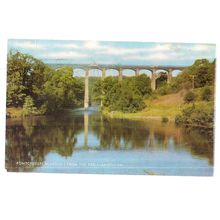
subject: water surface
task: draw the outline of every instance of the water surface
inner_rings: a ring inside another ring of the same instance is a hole
[[[6,142],[6,168],[10,171],[43,172],[89,173],[128,174],[146,174],[169,175],[184,175],[209,176],[213,174],[213,146],[211,138],[195,130],[186,130],[185,128],[177,127],[172,123],[163,124],[159,121],[114,119],[107,118],[100,114],[96,109],[91,108],[87,111],[83,111],[83,109],[69,110],[62,114],[50,116],[40,116],[21,119],[7,119]]]

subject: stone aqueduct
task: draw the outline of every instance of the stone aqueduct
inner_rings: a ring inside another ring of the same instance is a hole
[[[84,70],[85,76],[85,83],[84,104],[84,108],[87,109],[89,105],[89,71],[95,69],[99,69],[102,73],[101,77],[103,78],[106,77],[106,71],[111,69],[119,71],[118,72],[118,79],[120,82],[123,78],[123,73],[122,75],[123,70],[132,70],[135,72],[135,76],[139,75],[140,70],[147,70],[151,72],[151,77],[150,75],[151,81],[151,86],[152,90],[156,90],[156,79],[161,76],[156,72],[159,70],[166,71],[167,73],[167,83],[171,83],[170,82],[172,78],[172,74],[174,70],[182,70],[186,68],[186,66],[159,66],[139,65],[117,65],[91,64],[72,64],[68,66],[70,66],[74,69],[80,69]],[[63,64],[60,65],[58,64],[56,69],[58,69],[63,66],[67,66]]]

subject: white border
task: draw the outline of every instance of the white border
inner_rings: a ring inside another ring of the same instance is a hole
[[[100,1],[96,0],[88,1],[83,0],[71,1],[66,0],[40,1],[21,0],[17,1],[7,0],[1,0],[0,5],[0,73],[1,77],[0,84],[1,93],[0,124],[1,128],[0,133],[1,146],[0,151],[0,218],[5,219],[78,219],[106,219],[135,219],[139,220],[148,218],[153,219],[197,219],[201,220],[206,219],[216,220],[220,218],[219,205],[220,196],[219,141],[219,136],[217,132],[215,150],[215,172],[214,177],[163,177],[159,176],[149,177],[145,176],[91,175],[43,174],[8,173],[4,170],[4,141],[6,70],[7,38],[42,39],[62,39],[136,41],[167,42],[217,43],[217,58],[219,58],[219,50],[218,45],[220,40],[219,31],[219,8],[217,0],[202,1],[192,0],[178,1],[172,0],[136,1],[122,1],[118,0]],[[218,75],[219,64],[217,60],[216,130],[219,131],[219,79]]]

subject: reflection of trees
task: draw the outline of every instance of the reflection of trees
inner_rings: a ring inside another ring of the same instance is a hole
[[[173,136],[173,132],[169,132],[169,130],[165,128],[161,127],[161,123],[157,124],[153,124],[149,122],[144,121],[121,119],[114,119],[103,117],[91,116],[91,126],[93,131],[100,140],[100,146],[104,148],[109,148],[113,147],[118,148],[155,148],[153,147],[165,148],[168,146],[168,142],[169,138]]]
[[[184,129],[176,126],[172,123],[163,124],[159,121],[144,121],[121,119],[115,119],[107,118],[99,114],[87,114],[75,116],[67,114],[47,117],[37,117],[21,119],[8,119],[7,124],[6,137],[7,141],[6,148],[6,166],[9,170],[14,171],[19,170],[30,171],[32,168],[26,166],[20,167],[16,166],[16,162],[44,162],[46,156],[50,151],[55,152],[64,157],[71,156],[73,153],[74,147],[77,141],[77,134],[84,130],[85,140],[87,142],[89,132],[92,132],[100,142],[100,149],[138,149],[145,148],[149,150],[167,150],[171,147],[188,150],[192,154],[199,157],[208,158],[210,164],[213,164],[213,139],[212,132]]]
[[[201,157],[208,158],[209,162],[209,164],[213,165],[213,142],[213,131],[209,130],[202,130],[186,128],[185,130],[184,128],[184,138],[187,143],[189,143],[186,147],[188,148],[193,155]]]
[[[76,118],[72,124],[68,117],[62,117],[42,117],[26,118],[21,121],[7,121],[6,140],[7,138],[6,155],[6,166],[10,170],[14,171],[18,169],[16,165],[17,162],[43,162],[46,154],[51,151],[53,151],[61,155],[66,157],[71,156],[73,152],[73,148],[76,143],[76,139],[75,135],[84,127]],[[29,168],[25,167],[22,168],[28,172]],[[32,168],[30,167],[30,171]]]
[[[122,148],[141,148],[145,147],[147,143],[147,139],[143,137],[143,132],[145,136],[148,136],[149,131],[145,129],[142,129],[142,128],[132,121],[128,120],[110,119],[111,118],[91,116],[91,124],[92,130],[100,141],[100,147],[105,148],[113,148],[117,149]],[[136,128],[134,127],[137,126]]]
[[[180,127],[176,127],[174,123],[163,124],[159,121],[138,121],[122,119],[112,119],[97,115],[93,115],[89,117],[92,130],[100,141],[100,148],[113,148],[117,149],[126,148],[143,148],[154,149],[167,150],[171,145],[176,148],[183,148],[190,151],[191,154],[209,159],[210,164],[214,163],[213,162],[213,139],[212,132],[208,132],[206,131],[202,133],[195,130],[191,130],[186,132],[186,129]],[[173,144],[169,143],[172,139]]]

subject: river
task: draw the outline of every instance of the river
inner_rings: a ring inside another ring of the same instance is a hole
[[[89,108],[88,112],[82,109],[70,110],[58,115],[46,116],[39,116],[23,118],[7,119],[6,140],[6,169],[9,171],[32,172],[60,172],[71,173],[128,174],[163,175],[208,176],[213,175],[213,146],[212,142],[209,138],[195,130],[190,130],[180,127],[176,127],[174,123],[161,123],[160,121],[144,120],[113,119],[105,117],[94,108]]]

